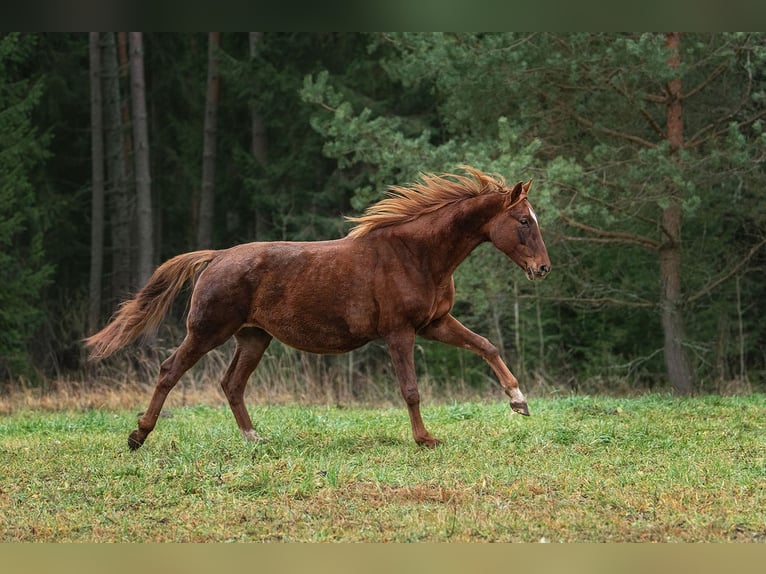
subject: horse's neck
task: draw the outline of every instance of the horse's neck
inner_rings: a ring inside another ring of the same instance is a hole
[[[424,268],[428,268],[433,273],[444,278],[449,277],[468,255],[480,244],[487,240],[485,226],[501,207],[501,198],[487,195],[467,199],[445,207],[402,226],[394,231],[414,255],[423,262]]]

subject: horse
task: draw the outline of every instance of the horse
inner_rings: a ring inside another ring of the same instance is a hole
[[[147,410],[139,417],[137,429],[128,436],[129,449],[138,449],[154,429],[167,396],[182,375],[209,351],[234,337],[237,345],[221,385],[239,429],[246,441],[266,441],[254,429],[243,399],[246,384],[273,338],[302,351],[323,354],[345,353],[378,339],[385,342],[410,419],[412,435],[417,444],[433,448],[441,442],[427,431],[421,417],[414,359],[415,335],[475,352],[490,365],[516,413],[529,416],[528,405],[516,379],[492,343],[463,326],[450,312],[455,298],[454,270],[478,245],[488,241],[524,270],[529,280],[542,279],[552,270],[534,210],[527,199],[531,181],[507,186],[504,177],[460,165],[461,174],[423,174],[410,186],[389,186],[387,197],[367,208],[361,216],[346,218],[356,225],[341,239],[305,242],[251,242],[220,250],[203,250],[179,254],[160,265],[133,298],[122,303],[110,323],[84,341],[92,360],[102,359],[158,327],[184,283],[193,281],[183,342],[160,366],[158,379]]]

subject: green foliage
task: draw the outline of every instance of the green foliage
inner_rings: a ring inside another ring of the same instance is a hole
[[[408,33],[372,35],[369,59],[378,59],[405,107],[384,99],[367,106],[369,98],[345,84],[345,78],[322,73],[306,79],[302,97],[318,107],[311,124],[327,139],[323,152],[338,161],[340,169],[362,171],[367,174],[356,189],[353,205],[360,208],[379,198],[387,182],[411,179],[417,171],[452,170],[458,163],[470,163],[489,171],[499,171],[511,179],[535,178],[531,201],[540,212],[555,272],[533,295],[522,291],[520,295],[546,298],[541,314],[536,305],[528,305],[518,323],[528,334],[543,328],[562,376],[573,366],[578,379],[622,369],[622,375],[635,376],[637,363],[649,368],[653,380],[661,371],[662,330],[656,316],[659,276],[658,256],[645,246],[664,241],[660,213],[678,199],[684,212],[684,287],[689,296],[710,286],[717,258],[730,253],[732,226],[720,230],[713,244],[710,233],[720,221],[747,220],[763,210],[758,204],[721,201],[714,209],[708,201],[733,178],[740,189],[761,189],[763,150],[759,119],[762,115],[763,39],[754,35],[684,35],[679,72],[669,69],[664,34],[439,34]],[[471,327],[488,334],[487,308],[507,336],[513,333],[507,321],[519,296],[511,297],[512,271],[500,264],[483,265],[484,255],[461,269],[456,312],[464,311]],[[684,103],[684,130],[689,145],[675,156],[665,138],[666,84],[679,73],[688,99]],[[703,350],[719,335],[698,319],[707,312],[695,306],[688,315],[690,346]],[[588,233],[566,225],[569,220],[637,241],[591,242]],[[731,301],[725,305],[732,324],[747,321],[746,332],[756,334],[762,329],[742,314],[733,319]],[[541,356],[518,349],[522,372],[534,368],[528,359]],[[763,236],[763,225],[749,228],[751,236]],[[701,380],[706,380],[709,364],[701,362]],[[506,282],[505,291],[488,287]],[[488,289],[498,294],[487,299]]]
[[[388,75],[396,97],[385,100],[374,100],[343,83],[343,78],[332,78],[325,72],[306,78],[301,96],[320,109],[312,118],[312,125],[325,139],[324,153],[338,161],[339,168],[363,173],[352,204],[359,209],[380,198],[387,186],[397,182],[412,181],[420,172],[453,172],[459,164],[480,165],[485,171],[501,173],[510,179],[520,180],[529,167],[534,154],[541,145],[536,139],[522,140],[516,125],[500,112],[484,121],[476,116],[451,122],[453,116],[441,110],[461,109],[468,113],[476,112],[476,102],[465,103],[475,93],[461,88],[472,84],[471,79],[460,75],[466,64],[434,59],[449,57],[453,52],[438,43],[450,42],[444,34],[416,35],[414,46],[408,42],[409,36],[385,35],[386,54],[382,62],[383,69]],[[369,58],[378,59],[383,39],[373,36]],[[461,58],[468,60],[472,54],[460,52]],[[449,79],[466,83],[456,87]],[[451,100],[458,96],[464,99],[459,104]],[[421,66],[432,71],[424,75]],[[470,127],[459,122],[470,120]],[[424,87],[429,78],[433,83]],[[399,50],[391,53],[391,46]]]
[[[302,101],[299,94],[305,76],[326,68],[350,75],[357,67],[355,56],[364,46],[362,36],[353,34],[265,34],[254,59],[230,56],[224,67],[224,78],[261,117],[266,127],[268,146],[268,161],[264,164],[258,162],[249,151],[250,133],[232,124],[232,132],[239,132],[239,140],[234,157],[234,171],[241,173],[242,181],[231,181],[232,188],[241,188],[243,209],[254,213],[255,228],[243,240],[308,240],[343,236],[345,227],[341,215],[350,211],[348,179],[350,175],[335,171],[335,163],[322,155],[323,139],[311,126],[310,117],[313,109]],[[249,119],[241,118],[239,124],[249,125]],[[361,78],[364,71],[357,70]]]
[[[0,38],[0,286],[0,376],[29,374],[31,366],[28,359],[27,345],[43,318],[41,296],[52,270],[52,265],[46,261],[43,246],[43,234],[47,226],[45,206],[41,205],[35,187],[38,182],[38,170],[46,158],[47,137],[39,134],[31,120],[35,107],[39,101],[43,87],[42,80],[27,78],[26,67],[34,52],[34,37],[17,34],[8,34]]]
[[[458,271],[455,316],[502,348],[523,385],[539,380],[550,388],[586,388],[605,380],[627,385],[666,388],[662,362],[662,328],[658,315],[659,268],[657,252],[646,245],[664,242],[661,211],[677,200],[683,211],[682,274],[687,343],[702,390],[724,388],[728,380],[764,385],[766,289],[758,277],[766,262],[766,213],[760,192],[764,187],[766,42],[762,33],[683,34],[681,40],[684,148],[674,155],[665,139],[667,84],[675,73],[669,69],[663,33],[264,33],[252,57],[247,34],[224,33],[219,57],[221,77],[214,242],[218,248],[253,240],[310,240],[341,237],[348,227],[341,216],[354,215],[383,196],[388,185],[412,182],[420,172],[454,171],[463,163],[503,175],[511,182],[533,179],[530,199],[539,217],[555,271],[540,285],[528,283],[512,264],[490,249],[480,249]],[[83,303],[89,260],[90,164],[87,37],[83,34],[5,34],[0,45],[0,268],[4,289],[0,296],[0,378],[33,365],[50,373],[80,365]],[[159,261],[192,248],[200,182],[207,51],[206,34],[151,34],[145,36],[150,146]],[[481,360],[463,351],[423,342],[422,373],[448,384],[484,385],[489,371]],[[267,160],[253,158],[251,111],[258,111],[266,130]],[[358,353],[361,373],[380,372],[385,352]],[[645,241],[620,243],[593,236],[584,226]],[[174,311],[181,320],[184,301]]]

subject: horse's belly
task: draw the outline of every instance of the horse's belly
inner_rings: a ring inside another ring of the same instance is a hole
[[[331,322],[318,322],[302,320],[298,317],[294,317],[293,320],[277,323],[266,322],[253,325],[262,328],[278,340],[287,345],[303,351],[322,354],[334,354],[347,352],[362,346],[376,337],[355,335],[346,327],[340,324],[335,325]]]
[[[255,305],[248,325],[260,327],[285,344],[298,349],[315,353],[343,353],[357,348],[378,337],[375,310],[363,304],[351,304],[346,301],[340,302],[327,298],[305,306],[287,297],[278,302],[272,301],[265,305]]]

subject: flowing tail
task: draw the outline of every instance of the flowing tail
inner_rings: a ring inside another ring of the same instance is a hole
[[[89,360],[95,360],[106,358],[122,347],[134,341],[142,334],[156,329],[165,317],[173,301],[185,283],[192,278],[216,256],[216,250],[202,250],[179,255],[167,261],[156,269],[144,287],[131,299],[122,303],[113,320],[99,332],[84,340],[85,346],[90,348]]]

